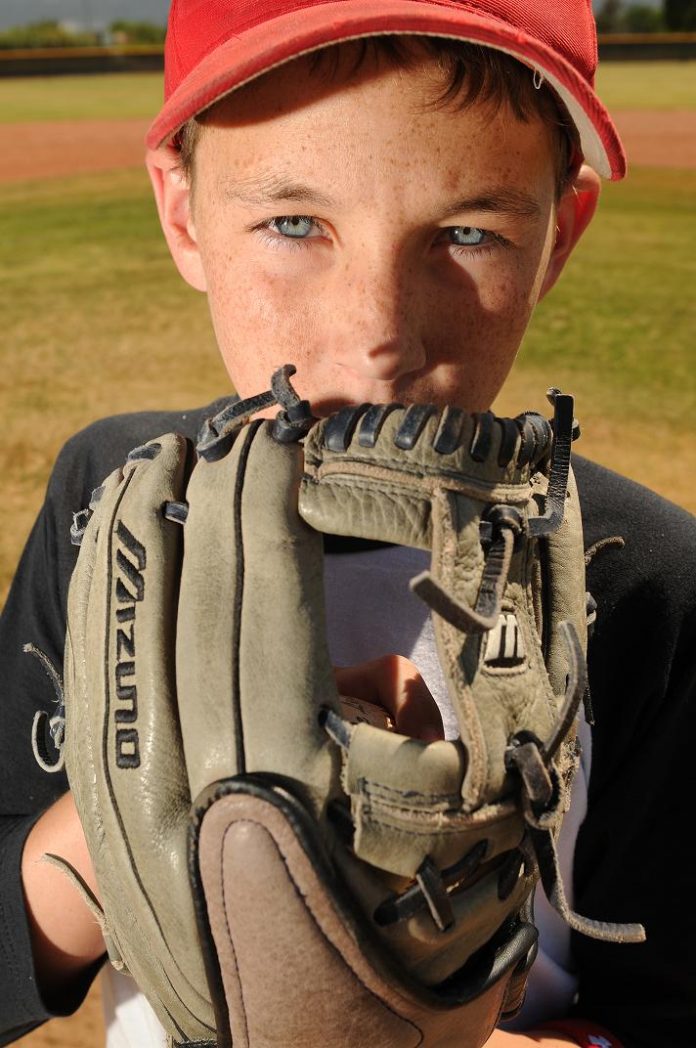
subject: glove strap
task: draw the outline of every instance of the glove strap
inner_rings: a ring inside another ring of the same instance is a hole
[[[296,371],[295,365],[287,364],[272,373],[271,390],[243,400],[234,400],[217,415],[205,421],[199,435],[196,449],[199,455],[209,461],[215,461],[227,454],[239,430],[257,413],[275,404],[280,405],[281,410],[276,417],[273,428],[273,437],[280,443],[290,443],[300,440],[316,421],[306,400],[301,400],[289,381]]]
[[[36,712],[33,720],[31,740],[34,757],[39,765],[44,771],[52,774],[62,770],[65,762],[64,748],[65,728],[65,707],[63,681],[56,667],[45,653],[33,644],[28,643],[23,646],[24,653],[33,655],[39,661],[52,684],[56,695],[57,710],[52,717],[43,709]]]

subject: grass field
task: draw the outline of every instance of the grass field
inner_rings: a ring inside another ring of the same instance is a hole
[[[57,78],[0,79],[0,123],[58,120],[148,118],[156,112],[162,98],[162,76],[155,73],[109,74],[101,76],[68,76]],[[641,109],[696,109],[696,62],[654,62],[650,63],[616,62],[604,64],[598,76],[598,89],[608,108]]]
[[[161,75],[156,73],[124,73],[95,76],[81,76],[10,78],[0,80],[0,111],[2,123],[61,120],[146,118],[155,114],[161,102],[163,90]]]
[[[597,77],[597,89],[602,99],[610,109],[691,109],[696,109],[696,62],[678,62],[608,62],[600,65]]]

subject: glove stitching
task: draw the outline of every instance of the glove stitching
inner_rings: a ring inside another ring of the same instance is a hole
[[[410,827],[400,820],[398,812],[390,813],[386,812],[382,815],[375,813],[374,809],[368,804],[364,804],[360,809],[359,825],[356,830],[370,826],[374,828],[379,827],[393,840],[396,836],[415,840],[420,839],[465,837],[470,832],[470,828],[459,828],[455,826],[445,827],[438,823],[431,824],[421,828],[415,823]]]
[[[360,792],[351,794],[367,801],[372,801],[394,810],[412,813],[417,817],[424,818],[432,814],[440,820],[445,819],[450,822],[461,820],[462,824],[469,826],[486,825],[489,819],[498,820],[507,814],[511,816],[518,811],[517,801],[512,799],[480,807],[473,812],[469,813],[459,810],[460,799],[458,795],[453,805],[448,809],[432,812],[415,810],[408,804],[398,804],[399,791],[394,791],[397,795],[393,801],[388,795],[380,796],[381,784],[377,783],[373,784],[366,780],[360,780],[358,787]],[[364,782],[367,788],[363,792],[361,788]],[[401,798],[406,798],[409,794],[400,794]],[[370,789],[374,784],[375,790]]]
[[[416,827],[412,829],[406,827],[401,823],[397,825],[392,822],[388,821],[389,813],[385,813],[384,817],[374,813],[374,809],[366,803],[361,810],[362,823],[382,826],[393,833],[409,837],[429,837],[435,834],[439,837],[444,836],[452,837],[471,833],[472,827],[464,825],[460,826],[454,825],[444,826],[440,823],[431,827],[420,829]],[[474,828],[485,832],[489,824],[483,823]],[[392,818],[399,819],[396,811]],[[491,820],[490,826],[495,826],[495,821]],[[521,812],[518,820],[522,822]]]
[[[427,501],[427,496],[440,487],[482,502],[506,502],[514,504],[526,505],[529,500],[529,485],[527,481],[517,484],[506,483],[494,484],[486,483],[484,479],[453,471],[430,470],[426,467],[407,469],[400,467],[398,472],[387,463],[355,463],[365,468],[350,470],[345,462],[322,463],[316,470],[316,477],[309,472],[305,472],[304,480],[309,483],[326,486],[335,485],[365,488],[370,491],[381,493],[383,489],[378,484],[393,488],[401,495],[403,487],[416,486],[427,494],[420,496]],[[380,470],[388,471],[389,476],[379,475]],[[433,482],[428,485],[423,482],[426,477]],[[410,483],[412,478],[419,483],[415,485]]]
[[[230,947],[232,951],[234,964],[237,971],[245,1034],[247,1046],[249,1045],[249,1035],[247,1015],[244,998],[244,992],[242,983],[241,974],[233,939],[229,920],[224,887],[223,865],[224,861],[224,847],[227,835],[232,827],[230,826],[225,831],[220,849],[219,878],[220,895],[223,900],[223,908],[228,939]]]
[[[436,804],[444,804],[451,808],[459,805],[459,793],[425,793],[412,788],[402,789],[365,777],[360,777],[357,782],[358,790],[367,794],[384,795],[384,799],[388,800],[392,796],[398,799],[409,800],[414,806],[422,803],[429,806]]]

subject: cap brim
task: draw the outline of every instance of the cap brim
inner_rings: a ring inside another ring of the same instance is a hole
[[[238,87],[298,57],[335,43],[378,35],[419,35],[445,37],[487,46],[509,54],[539,73],[559,95],[578,131],[584,161],[603,177],[618,180],[626,173],[626,157],[613,121],[585,78],[560,55],[540,42],[490,15],[483,16],[466,9],[409,0],[382,0],[377,7],[373,0],[347,3],[341,0],[298,9],[246,30],[242,35],[232,36],[202,60],[171,94],[147,133],[146,144],[153,149],[166,143],[192,118]]]

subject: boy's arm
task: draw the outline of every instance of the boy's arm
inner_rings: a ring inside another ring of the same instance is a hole
[[[559,1033],[538,1031],[529,1031],[525,1033],[507,1033],[497,1029],[487,1043],[487,1048],[530,1048],[541,1045],[545,1048],[561,1048],[570,1044],[577,1044],[577,1042],[566,1037]]]
[[[609,536],[622,536],[625,548],[609,547],[593,559],[588,570],[588,587],[598,604],[596,625],[589,652],[590,689],[595,713],[588,812],[579,834],[575,856],[575,901],[577,910],[595,917],[639,918],[647,930],[645,944],[615,946],[573,936],[572,955],[579,977],[579,994],[574,1013],[598,1020],[628,1045],[692,1047],[696,1022],[696,910],[693,906],[693,874],[686,827],[692,824],[693,750],[696,721],[696,519],[651,492],[590,462],[574,459],[583,510],[586,548]]]
[[[67,793],[42,815],[29,833],[22,856],[22,880],[37,979],[43,998],[49,1008],[54,1004],[59,1007],[69,997],[84,990],[91,980],[94,964],[106,951],[98,924],[78,891],[62,871],[44,860],[47,853],[64,858],[81,876],[96,896],[97,887],[84,836],[71,794]]]
[[[36,764],[31,745],[32,722],[36,711],[56,712],[56,696],[51,683],[36,659],[22,652],[25,644],[34,642],[57,666],[61,666],[64,629],[63,598],[73,552],[68,541],[60,549],[58,539],[64,519],[59,503],[50,490],[19,564],[0,622],[0,708],[3,722],[0,734],[0,987],[0,1044],[9,1044],[55,1014],[66,1014],[78,1007],[90,983],[84,978],[74,992],[64,994],[55,1004],[44,998],[34,963],[31,933],[21,878],[22,853],[38,819],[68,788],[64,773],[49,775]]]

